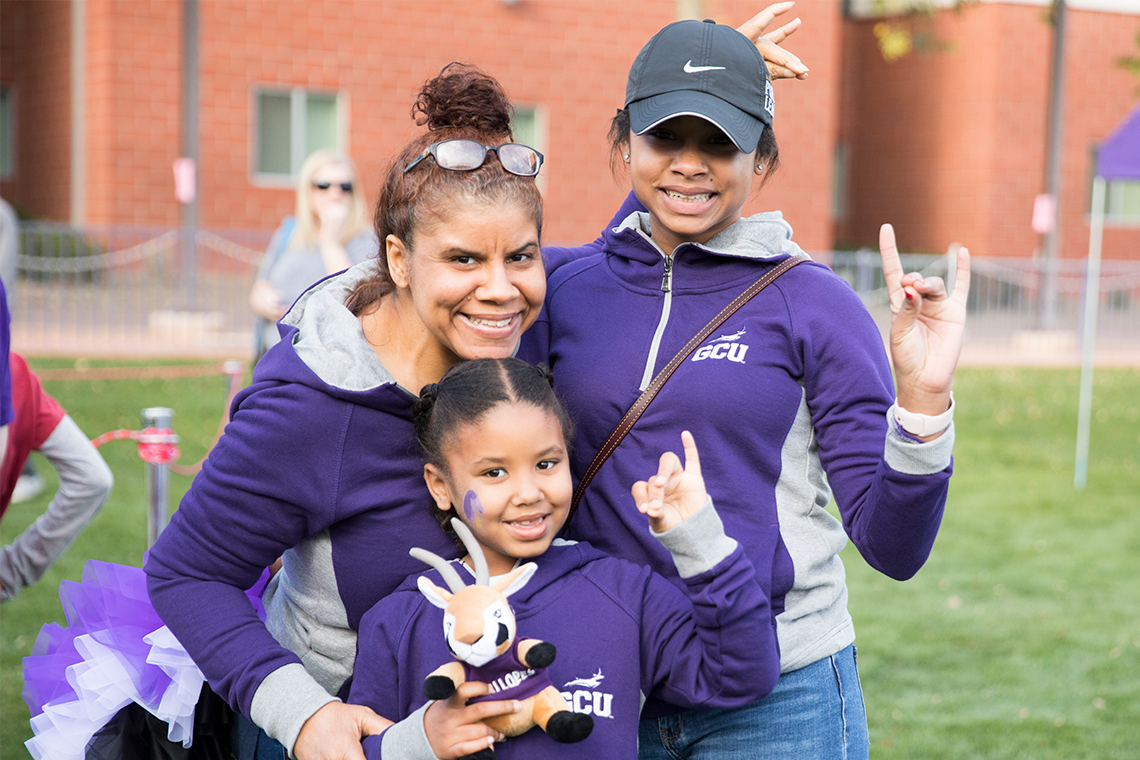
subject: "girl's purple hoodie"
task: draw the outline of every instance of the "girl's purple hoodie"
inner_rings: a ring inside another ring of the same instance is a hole
[[[494,747],[498,758],[626,760],[637,756],[638,721],[644,700],[650,696],[683,706],[734,707],[768,695],[779,675],[779,659],[769,602],[760,587],[769,585],[764,567],[756,572],[737,542],[727,537],[711,501],[688,520],[657,538],[670,557],[682,591],[649,569],[607,556],[585,543],[557,542],[535,561],[539,570],[509,601],[518,621],[518,637],[542,639],[556,645],[557,657],[546,673],[573,711],[594,715],[594,730],[584,742],[559,745],[537,728]],[[381,601],[362,620],[350,701],[369,706],[382,715],[402,720],[382,735],[364,739],[367,759],[393,758],[433,760],[424,730],[423,713],[429,704],[422,693],[424,677],[453,658],[444,642],[443,611],[429,604],[410,578],[398,592]],[[466,565],[460,564],[461,577],[472,577]],[[427,574],[441,584],[437,571]]]

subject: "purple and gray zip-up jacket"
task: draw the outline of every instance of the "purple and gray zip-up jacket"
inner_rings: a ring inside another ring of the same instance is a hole
[[[756,567],[771,567],[770,596],[777,618],[783,672],[798,669],[843,649],[854,640],[840,551],[849,537],[872,566],[897,580],[911,577],[926,560],[939,527],[950,476],[954,427],[927,444],[905,435],[889,419],[895,391],[882,340],[872,318],[847,283],[824,266],[811,262],[795,267],[737,312],[678,369],[592,482],[569,526],[569,535],[676,579],[669,557],[652,538],[628,494],[628,484],[655,467],[661,450],[680,448],[679,431],[691,430],[700,449],[704,477],[717,488],[717,503],[728,533],[738,539]],[[791,229],[777,211],[742,219],[704,244],[684,243],[667,257],[648,237],[649,214],[636,211],[604,233],[604,251],[576,259],[567,251],[558,257],[565,262],[550,276],[544,314],[524,337],[521,357],[551,362],[557,390],[578,427],[573,452],[574,473],[580,476],[613,428],[656,373],[713,316],[774,264],[801,251],[791,240]],[[834,493],[842,523],[826,510]]]
[[[354,285],[375,271],[376,261],[368,261],[319,283],[301,297],[283,321],[283,338],[257,366],[252,384],[234,400],[232,420],[145,562],[150,592],[156,610],[203,671],[214,690],[290,750],[304,721],[336,695],[352,672],[359,621],[366,611],[423,566],[407,554],[413,545],[449,558],[459,553],[426,510],[430,498],[423,480],[422,460],[410,419],[415,395],[397,385],[364,338],[357,319],[342,304]],[[284,564],[264,594],[267,624],[257,618],[243,592],[279,556]]]
[[[644,699],[651,697],[690,707],[735,707],[769,694],[779,677],[779,661],[770,606],[760,587],[768,585],[767,567],[754,569],[737,542],[728,538],[711,500],[688,520],[658,536],[684,592],[648,569],[603,554],[587,544],[558,541],[535,561],[539,569],[527,584],[509,598],[521,635],[554,643],[558,654],[546,672],[572,710],[594,715],[594,729],[584,742],[557,744],[537,728],[494,747],[499,760],[573,758],[624,760],[637,757],[638,722]],[[367,759],[434,760],[424,730],[423,713],[428,705],[422,693],[424,679],[440,665],[453,660],[444,640],[443,612],[423,598],[412,578],[397,592],[383,600],[363,618],[350,700],[401,721],[381,735],[364,738]],[[470,578],[470,571],[461,563],[460,574]],[[441,584],[437,571],[427,574]]]

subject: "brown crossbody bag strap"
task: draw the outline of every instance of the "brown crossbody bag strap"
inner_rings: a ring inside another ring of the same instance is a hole
[[[573,516],[584,493],[594,477],[670,377],[689,356],[716,330],[739,309],[784,273],[800,263],[810,260],[806,255],[796,255],[786,259],[763,275],[726,306],[687,343],[678,352],[658,373],[622,418],[596,454],[581,479],[573,494],[570,512],[567,521]]]

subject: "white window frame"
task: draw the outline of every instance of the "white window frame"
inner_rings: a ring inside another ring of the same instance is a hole
[[[349,154],[348,137],[349,107],[347,94],[344,90],[274,84],[257,84],[252,87],[250,97],[250,134],[249,169],[252,184],[263,187],[292,188],[295,184],[300,167],[307,156],[305,127],[307,98],[311,94],[334,97],[336,104],[336,144],[333,149],[345,154]],[[265,94],[288,94],[290,98],[290,173],[273,173],[259,171],[258,167],[261,112],[259,106],[259,96]]]
[[[544,159],[542,167],[536,181],[540,191],[545,194],[546,186],[546,177],[549,171],[548,165],[549,161],[549,156],[547,152],[548,134],[548,117],[546,105],[540,103],[525,101],[511,102],[512,112],[512,132],[514,127],[514,113],[521,111],[531,111],[534,115],[534,140],[529,142],[523,142],[543,154]],[[519,135],[515,133],[515,139],[519,141]]]

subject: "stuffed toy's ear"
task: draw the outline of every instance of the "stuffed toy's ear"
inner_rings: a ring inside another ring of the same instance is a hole
[[[522,589],[538,569],[536,563],[527,563],[511,571],[493,585],[494,589],[501,592],[505,598]]]
[[[422,594],[435,606],[442,609],[446,608],[453,595],[453,594],[437,586],[424,576],[417,578],[417,585]]]

